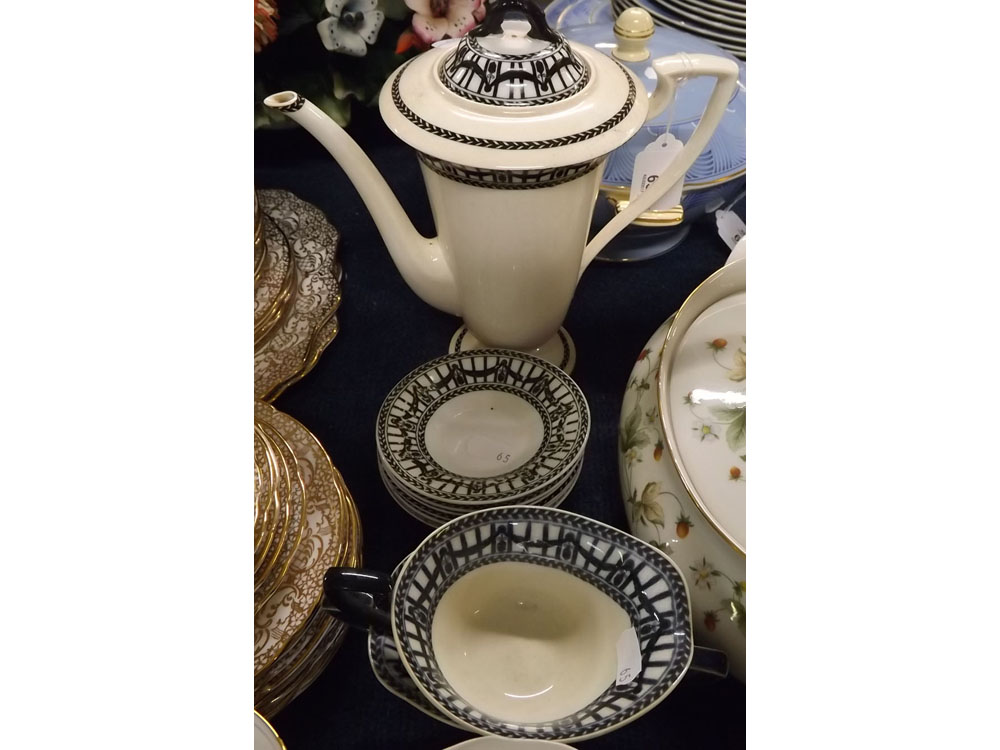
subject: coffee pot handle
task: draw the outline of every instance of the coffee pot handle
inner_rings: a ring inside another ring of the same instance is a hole
[[[704,149],[721,120],[738,82],[739,67],[733,60],[713,55],[681,53],[652,61],[652,66],[657,76],[657,87],[649,102],[647,121],[663,112],[673,99],[678,85],[684,79],[711,75],[717,79],[709,101],[693,134],[682,150],[661,173],[655,183],[600,230],[585,248],[580,271],[581,275],[589,264],[611,239],[645,212],[684,176]]]
[[[330,567],[324,575],[323,586],[325,595],[322,607],[346,624],[364,630],[374,629],[383,634],[391,634],[390,606],[392,583],[390,575],[377,571],[345,567]]]

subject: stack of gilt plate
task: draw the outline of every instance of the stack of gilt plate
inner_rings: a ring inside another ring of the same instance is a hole
[[[356,508],[341,476],[316,438],[296,420],[265,403],[255,402],[254,437],[254,673],[255,709],[268,718],[274,715],[310,685],[328,664],[343,639],[345,627],[321,608],[323,575],[330,566],[359,566],[361,561],[361,528]]]
[[[338,333],[337,311],[341,300],[341,272],[337,259],[338,233],[319,209],[287,192],[279,190],[259,190],[255,196],[254,338],[255,342],[254,381],[255,398],[269,402],[310,371],[325,348]]]
[[[710,41],[741,59],[746,60],[746,2],[734,0],[612,0],[611,4],[616,16],[629,7],[638,7],[647,10],[656,24],[677,29]]]

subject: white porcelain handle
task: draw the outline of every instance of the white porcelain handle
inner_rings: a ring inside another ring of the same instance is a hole
[[[683,177],[704,149],[720,121],[736,87],[739,71],[738,65],[732,60],[712,55],[680,53],[653,61],[652,65],[657,77],[657,87],[649,102],[647,121],[663,112],[673,99],[679,82],[684,79],[711,75],[717,78],[712,94],[696,129],[683,149],[658,178],[654,184],[600,230],[585,248],[580,270],[580,274],[612,238],[646,211]]]

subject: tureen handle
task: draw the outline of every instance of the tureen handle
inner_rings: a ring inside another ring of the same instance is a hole
[[[652,61],[652,65],[657,77],[657,87],[649,102],[647,121],[661,113],[673,99],[679,82],[685,79],[704,76],[715,76],[717,80],[711,96],[697,127],[689,140],[652,186],[603,227],[585,248],[580,269],[580,274],[612,238],[646,211],[683,177],[704,149],[720,121],[736,87],[739,71],[737,63],[729,59],[711,55],[681,53]]]

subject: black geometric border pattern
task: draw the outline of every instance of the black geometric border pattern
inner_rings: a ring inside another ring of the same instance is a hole
[[[428,538],[414,554],[395,590],[393,609],[394,624],[403,656],[423,686],[454,715],[482,731],[503,736],[564,740],[591,735],[630,719],[661,699],[683,675],[693,647],[685,583],[672,564],[656,551],[636,544],[635,540],[622,532],[579,517],[568,518],[564,512],[542,508],[486,510],[457,520]],[[604,693],[580,711],[552,722],[519,725],[489,717],[466,702],[454,691],[433,659],[431,626],[437,604],[452,583],[470,570],[501,561],[525,562],[563,570],[599,588],[626,610],[639,638],[643,670],[632,683],[620,686],[612,683]]]
[[[565,370],[570,361],[571,353],[570,343],[567,334],[562,327],[557,332],[563,353],[557,366],[561,369]],[[452,343],[450,349],[453,354],[461,351],[462,342],[469,333],[469,329],[463,326]]]
[[[295,112],[301,109],[304,105],[306,100],[300,95],[296,93],[295,99],[291,102],[285,105],[281,105],[276,107],[279,111],[286,112]]]
[[[581,459],[589,433],[589,409],[580,388],[562,371],[537,358],[501,349],[483,349],[445,355],[429,362],[397,384],[387,396],[379,412],[376,428],[377,450],[398,480],[420,493],[445,500],[456,497],[483,497],[499,501],[516,498],[555,479]],[[421,431],[425,412],[436,409],[458,389],[463,393],[475,386],[475,390],[494,390],[499,385],[508,393],[523,393],[542,407],[541,416],[545,430],[542,443],[531,459],[511,471],[491,477],[468,477],[448,471],[434,460],[427,450]]]
[[[435,527],[443,525],[468,512],[499,507],[495,503],[460,506],[452,505],[447,508],[430,504],[426,498],[417,499],[413,493],[407,490],[386,473],[383,465],[378,461],[379,475],[387,492],[403,509],[423,522]],[[583,465],[581,461],[562,478],[558,479],[549,485],[529,495],[517,498],[514,502],[518,505],[532,505],[540,507],[559,507],[566,499],[579,479]]]
[[[459,729],[465,729],[443,714],[418,689],[403,665],[391,636],[379,634],[370,630],[368,637],[369,660],[378,681],[390,692],[396,695],[433,718]]]
[[[439,77],[441,83],[458,95],[482,103],[504,106],[533,106],[559,101],[575,94],[590,80],[590,68],[576,58],[566,44],[552,45],[548,54],[516,55],[496,55],[481,47],[478,41],[467,37],[467,42],[461,45],[440,68]],[[510,86],[505,89],[508,95],[500,95],[501,84],[507,81],[515,81],[522,84],[518,87]]]
[[[458,133],[437,126],[423,119],[409,108],[403,100],[399,90],[399,82],[405,70],[413,61],[403,64],[393,80],[391,94],[393,102],[399,112],[420,129],[448,140],[468,145],[501,150],[537,150],[558,147],[588,140],[609,130],[621,122],[631,112],[636,100],[636,88],[632,78],[618,62],[618,65],[628,83],[628,92],[625,102],[617,112],[601,124],[582,132],[552,139],[533,141],[508,141],[481,138]]]
[[[418,152],[419,160],[432,171],[441,176],[453,181],[482,188],[508,190],[522,190],[549,187],[569,182],[591,172],[600,165],[604,157],[588,162],[553,168],[526,170],[496,170],[472,168],[443,160]]]

